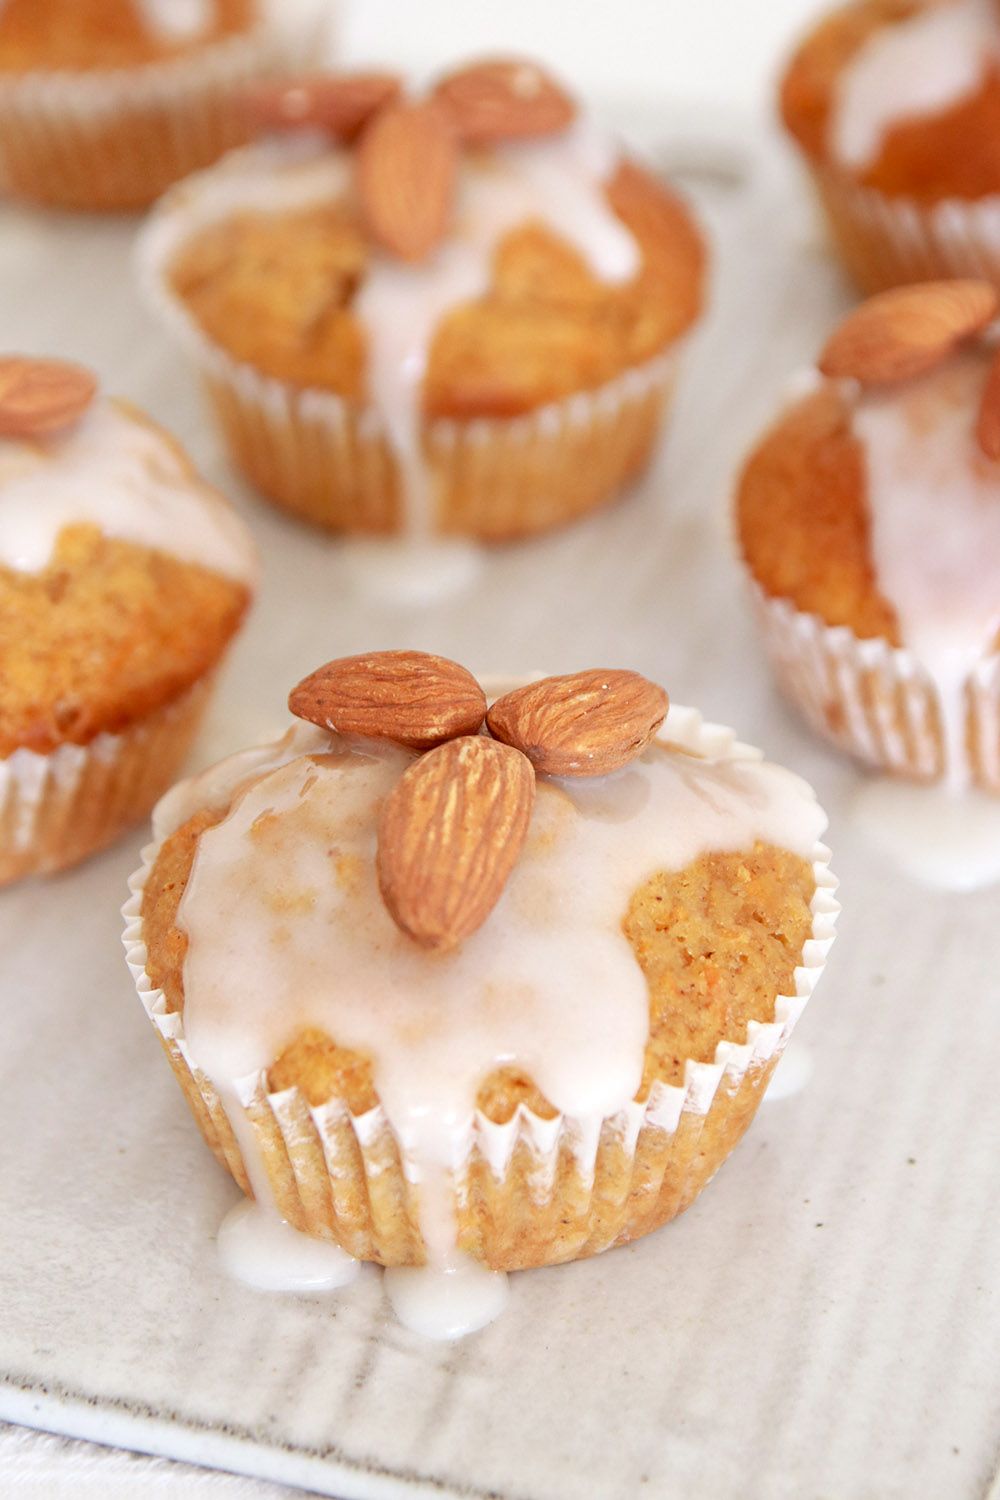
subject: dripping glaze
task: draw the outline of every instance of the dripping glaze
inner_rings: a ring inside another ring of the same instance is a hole
[[[970,681],[978,666],[996,653],[1000,617],[1000,468],[980,451],[974,432],[975,415],[993,349],[967,349],[930,373],[893,389],[869,390],[856,398],[851,426],[861,445],[866,476],[872,560],[879,589],[896,611],[903,645],[930,679],[936,699],[942,739],[943,776],[939,784],[910,783],[890,774],[866,778],[853,798],[852,813],[867,842],[885,854],[910,877],[935,889],[971,891],[1000,881],[1000,798],[975,787],[966,741]]]
[[[872,558],[879,588],[896,611],[902,640],[930,675],[939,701],[946,786],[951,793],[967,791],[971,773],[965,742],[967,681],[978,663],[996,649],[1000,618],[1000,468],[980,451],[974,433],[975,416],[992,351],[979,349],[961,352],[927,375],[887,390],[870,389],[859,398],[852,415],[852,428],[862,447],[867,485]]]

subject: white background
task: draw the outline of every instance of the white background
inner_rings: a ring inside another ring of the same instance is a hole
[[[615,110],[696,104],[765,114],[770,107],[777,64],[792,39],[821,7],[816,0],[357,0],[354,5],[342,4],[341,27],[344,55],[353,60],[390,60],[434,71],[446,62],[486,50],[517,50],[547,60],[584,93],[595,94]]]

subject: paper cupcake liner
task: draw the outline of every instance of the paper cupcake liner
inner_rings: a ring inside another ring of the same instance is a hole
[[[50,873],[77,863],[114,841],[120,834],[143,819],[176,776],[200,723],[214,680],[208,676],[178,698],[119,733],[103,733],[86,745],[65,744],[45,755],[21,748],[0,763],[0,885],[30,874]]]
[[[782,687],[813,728],[842,749],[883,770],[927,781],[945,780],[954,785],[977,785],[988,792],[1000,793],[1000,654],[982,659],[966,682],[964,694],[964,733],[948,735],[935,683],[910,650],[894,647],[883,639],[859,639],[848,627],[831,627],[816,616],[797,610],[788,600],[769,597],[753,582],[755,604],[768,652]]]
[[[637,1237],[672,1218],[691,1203],[742,1135],[826,962],[839,909],[825,845],[814,850],[813,926],[794,974],[794,992],[776,998],[773,1022],[749,1021],[746,1042],[721,1041],[711,1063],[687,1061],[683,1085],[655,1084],[649,1098],[605,1117],[539,1116],[523,1106],[502,1126],[477,1113],[448,1178],[461,1248],[495,1269],[515,1269],[583,1257]],[[142,1002],[208,1144],[246,1193],[264,1176],[281,1215],[299,1230],[338,1242],[354,1256],[388,1265],[418,1263],[425,1257],[419,1222],[420,1173],[380,1106],[356,1117],[338,1100],[312,1107],[296,1088],[268,1094],[264,1072],[239,1080],[224,1100],[189,1052],[182,1016],[168,1010],[165,996],[148,978],[141,912],[143,891],[160,845],[147,846],[124,909],[126,957]],[[704,723],[696,712],[671,706],[669,740],[695,752],[740,757],[760,755],[737,742],[729,729]]]
[[[836,244],[852,276],[866,293],[902,284],[953,276],[983,278],[1000,285],[1000,195],[976,200],[945,200],[932,204],[888,196],[870,188],[856,186],[828,170],[815,169],[813,174]]]
[[[253,80],[305,67],[314,59],[319,24],[305,16],[299,33],[266,21],[247,34],[225,38],[188,55],[128,68],[81,73],[59,72],[0,76],[0,186],[8,194],[49,205],[98,210],[136,209],[152,203],[167,187],[245,141],[250,131],[243,113],[234,103],[234,93]]]
[[[172,258],[192,232],[239,203],[240,171],[245,163],[288,160],[293,150],[281,146],[237,152],[214,170],[179,186],[159,207],[139,239],[139,277],[155,312],[196,365],[205,383],[232,462],[257,490],[286,510],[325,529],[362,532],[399,532],[404,521],[394,458],[375,410],[354,405],[326,390],[296,386],[238,361],[207,337],[168,282]],[[568,522],[610,501],[650,460],[674,385],[683,339],[593,391],[583,391],[513,419],[437,419],[424,432],[425,452],[437,500],[437,531],[495,541],[512,539]]]

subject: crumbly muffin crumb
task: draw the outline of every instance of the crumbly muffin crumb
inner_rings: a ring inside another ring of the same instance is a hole
[[[747,461],[737,489],[737,521],[740,546],[753,576],[770,597],[789,599],[800,610],[817,615],[831,626],[846,625],[860,638],[882,637],[899,646],[899,626],[894,609],[879,591],[870,548],[870,524],[862,448],[851,429],[850,409],[835,386],[826,386],[791,407],[768,432]]]
[[[246,587],[202,568],[103,534],[92,524],[68,525],[59,536],[53,557],[41,573],[25,574],[0,566],[0,758],[22,747],[45,754],[65,742],[86,744],[103,732],[117,732],[179,696],[213,667],[240,623],[250,599]]]

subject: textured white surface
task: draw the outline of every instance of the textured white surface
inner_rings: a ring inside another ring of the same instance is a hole
[[[130,225],[0,212],[0,325],[4,344],[93,360],[110,381],[175,428],[199,462],[239,500],[261,543],[267,573],[259,609],[235,654],[197,756],[202,761],[278,728],[286,686],[328,654],[406,643],[455,655],[483,673],[615,663],[643,669],[812,780],[827,808],[845,912],[827,976],[800,1029],[815,1065],[808,1089],[766,1107],[731,1163],[689,1213],[657,1235],[591,1262],[515,1277],[505,1318],[457,1347],[428,1345],[394,1325],[371,1275],[336,1303],[254,1293],[222,1276],[212,1237],[236,1190],[207,1154],[139,1009],[120,955],[118,907],[145,834],[139,832],[77,874],[0,894],[0,969],[4,1046],[0,1064],[0,1416],[328,1492],[341,1498],[415,1495],[540,1500],[632,1500],[637,1495],[704,1500],[985,1500],[997,1465],[1000,1218],[993,1209],[1000,1102],[995,1080],[1000,1028],[996,894],[928,896],[869,853],[845,814],[860,774],[812,740],[772,692],[727,544],[726,503],[733,463],[769,414],[788,374],[812,353],[844,291],[824,260],[792,237],[798,213],[782,186],[762,184],[757,194],[705,190],[721,272],[715,307],[681,390],[673,439],[655,478],[627,503],[567,533],[490,556],[474,593],[417,612],[378,605],[353,590],[347,553],[251,501],[227,475],[190,378],[146,320],[129,288]],[[171,1494],[199,1493],[186,1470]],[[274,1494],[230,1483],[229,1494]]]

